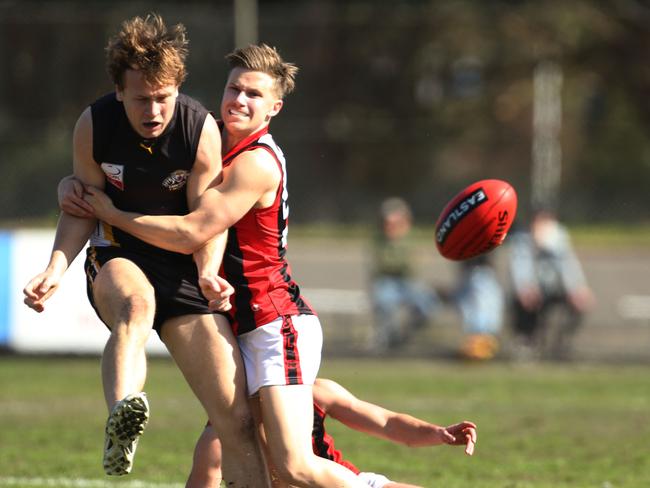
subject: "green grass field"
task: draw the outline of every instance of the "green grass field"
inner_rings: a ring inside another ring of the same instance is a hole
[[[478,423],[479,440],[474,458],[465,456],[460,448],[444,447],[410,449],[350,431],[330,419],[328,427],[345,456],[364,470],[381,472],[394,479],[430,487],[497,487],[502,488],[553,487],[636,488],[650,486],[650,389],[647,366],[632,365],[550,364],[470,364],[427,361],[383,360],[346,360],[329,358],[324,361],[320,375],[336,379],[360,397],[443,425],[467,418]],[[0,355],[0,486],[78,486],[181,487],[189,470],[193,443],[206,419],[171,360],[160,358],[151,360],[147,388],[153,415],[139,446],[134,472],[127,478],[110,479],[102,474],[101,460],[105,414],[97,358],[25,358]]]

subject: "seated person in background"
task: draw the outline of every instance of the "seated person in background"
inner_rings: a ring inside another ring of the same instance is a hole
[[[404,343],[410,332],[426,324],[438,307],[439,301],[436,292],[432,289],[427,289],[415,280],[411,243],[409,239],[412,223],[411,209],[406,202],[399,198],[389,198],[383,202],[380,208],[380,220],[379,231],[374,242],[372,257],[371,282],[371,298],[375,319],[375,333],[374,348],[376,352],[382,352]],[[402,319],[406,313],[406,320],[402,327]]]
[[[482,360],[493,359],[499,348],[498,336],[503,325],[504,305],[504,295],[502,287],[498,280],[494,267],[492,254],[484,254],[475,258],[459,263],[459,282],[452,298],[462,317],[464,337],[460,352],[463,358],[475,360]]]
[[[465,446],[464,453],[472,456],[477,438],[475,423],[465,421],[446,427],[434,425],[406,414],[393,412],[357,398],[339,384],[331,380],[317,378],[313,386],[314,410],[314,423],[312,435],[313,450],[316,454],[339,463],[356,473],[360,479],[372,488],[420,488],[414,485],[391,481],[383,475],[372,473],[362,472],[348,461],[343,460],[341,452],[334,448],[333,438],[325,432],[324,419],[329,415],[349,427],[368,434],[412,447],[434,446],[444,444]],[[221,476],[221,446],[218,438],[209,424],[203,432],[196,444],[192,470],[187,482],[186,488],[216,488],[220,486]],[[287,486],[279,482],[276,477],[272,477],[275,488]]]
[[[528,231],[515,232],[510,238],[510,272],[513,288],[512,312],[514,332],[524,347],[536,353],[549,354],[553,357],[566,358],[570,352],[570,344],[583,316],[594,305],[594,297],[587,283],[580,263],[573,249],[568,232],[557,220],[552,212],[545,210],[538,210],[534,214]],[[563,318],[554,337],[549,335],[550,313],[555,310],[563,312]]]

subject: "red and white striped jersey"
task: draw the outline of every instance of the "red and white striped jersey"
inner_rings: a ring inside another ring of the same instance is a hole
[[[235,289],[230,313],[233,320],[233,330],[237,336],[273,321],[280,316],[304,314],[315,314],[309,304],[301,297],[299,287],[291,277],[291,270],[286,258],[289,207],[287,200],[288,196],[285,158],[281,150],[275,143],[267,127],[243,140],[230,150],[223,158],[224,169],[237,163],[237,157],[244,152],[261,148],[267,150],[273,157],[277,163],[282,175],[273,204],[265,208],[252,208],[230,229],[222,266],[222,274]]]

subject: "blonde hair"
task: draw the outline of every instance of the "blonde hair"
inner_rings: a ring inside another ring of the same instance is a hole
[[[250,45],[246,47],[237,49],[225,56],[231,68],[241,68],[263,72],[272,77],[275,83],[276,91],[280,98],[283,98],[294,90],[295,86],[295,77],[298,71],[298,67],[293,64],[284,61],[275,47],[271,47],[263,43],[256,45]]]
[[[123,75],[127,69],[139,69],[148,83],[155,86],[170,84],[180,85],[185,79],[187,74],[185,62],[188,53],[186,31],[182,24],[177,24],[168,29],[163,20],[158,14],[148,14],[144,19],[138,16],[123,22],[119,33],[109,39],[106,49],[107,59],[106,65],[108,73],[115,85],[123,89]]]

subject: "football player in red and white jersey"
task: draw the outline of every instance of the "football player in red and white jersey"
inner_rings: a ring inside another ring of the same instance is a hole
[[[120,228],[153,245],[177,252],[192,253],[220,232],[230,229],[222,266],[224,274],[236,289],[232,304],[233,329],[237,335],[246,370],[248,389],[263,425],[267,442],[267,459],[283,482],[302,487],[368,487],[349,470],[330,460],[319,457],[313,453],[311,439],[313,412],[312,386],[319,368],[322,344],[322,331],[318,319],[291,278],[289,265],[285,259],[288,211],[285,160],[268,131],[269,122],[281,111],[284,96],[294,89],[295,65],[284,62],[275,48],[262,44],[239,49],[227,56],[231,68],[221,103],[221,115],[224,123],[222,150],[224,161],[223,181],[202,194],[194,211],[184,216],[150,216],[117,210],[103,192],[89,187],[85,197],[101,220]],[[217,306],[223,301],[218,288],[204,287],[203,292]]]
[[[414,485],[393,481],[380,474],[367,472],[363,472],[352,463],[344,459],[341,452],[334,447],[334,439],[325,431],[325,419],[329,416],[356,430],[384,439],[411,447],[446,445],[465,446],[464,452],[471,457],[477,440],[476,425],[468,420],[444,427],[430,423],[407,414],[391,411],[374,404],[359,399],[339,384],[331,380],[317,378],[313,387],[314,411],[312,439],[314,452],[320,456],[330,459],[350,469],[368,486],[374,488],[421,488]],[[220,462],[221,456],[221,445],[215,431],[208,424],[196,444],[192,469],[185,488],[216,488],[220,486],[221,478]],[[274,488],[286,486],[274,480]]]

